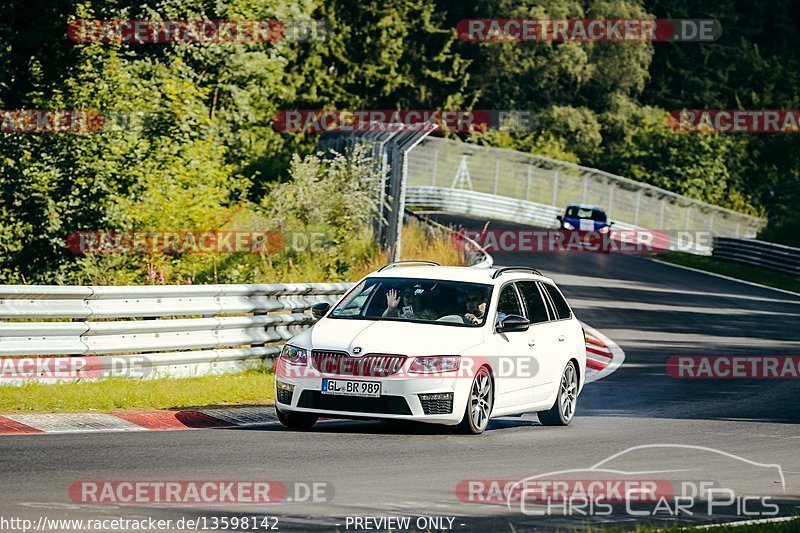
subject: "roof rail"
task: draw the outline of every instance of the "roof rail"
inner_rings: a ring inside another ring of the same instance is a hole
[[[392,268],[402,266],[424,265],[431,266],[442,266],[437,263],[432,261],[416,260],[406,260],[404,261],[399,261],[387,264],[380,268],[378,271],[379,272]]]
[[[542,275],[540,271],[531,267],[519,266],[514,266],[512,267],[503,267],[498,269],[492,273],[491,279],[495,279],[501,276],[503,273],[513,271],[527,271],[537,275]]]

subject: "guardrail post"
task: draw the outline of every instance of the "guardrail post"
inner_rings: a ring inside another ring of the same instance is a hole
[[[255,311],[252,316],[263,316],[267,315],[267,311]],[[252,343],[250,346],[254,348],[263,347],[265,346],[265,343]]]

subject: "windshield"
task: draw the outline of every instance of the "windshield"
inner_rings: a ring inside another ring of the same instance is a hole
[[[387,278],[375,277],[364,280],[338,305],[330,312],[329,318],[389,320],[472,327],[481,327],[485,322],[492,286],[483,284],[411,278]]]
[[[567,209],[567,218],[590,219],[600,222],[606,222],[607,216],[603,210],[595,208],[584,208],[576,206],[572,206]]]

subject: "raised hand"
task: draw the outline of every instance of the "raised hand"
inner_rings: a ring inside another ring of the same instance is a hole
[[[387,293],[387,310],[393,310],[398,308],[400,302],[400,298],[397,290],[391,288]]]

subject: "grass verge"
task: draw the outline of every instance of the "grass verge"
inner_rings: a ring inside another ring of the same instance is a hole
[[[665,252],[654,257],[657,259],[676,264],[690,267],[739,279],[795,292],[800,293],[800,280],[795,279],[781,274],[760,270],[758,268],[725,261],[708,256],[701,256],[680,252]]]
[[[274,374],[265,370],[250,370],[240,373],[177,379],[129,380],[114,378],[100,381],[68,383],[49,385],[33,383],[18,387],[12,386],[0,386],[0,412],[75,412],[92,410],[109,411],[120,409],[165,409],[228,404],[272,404],[274,400]]]

